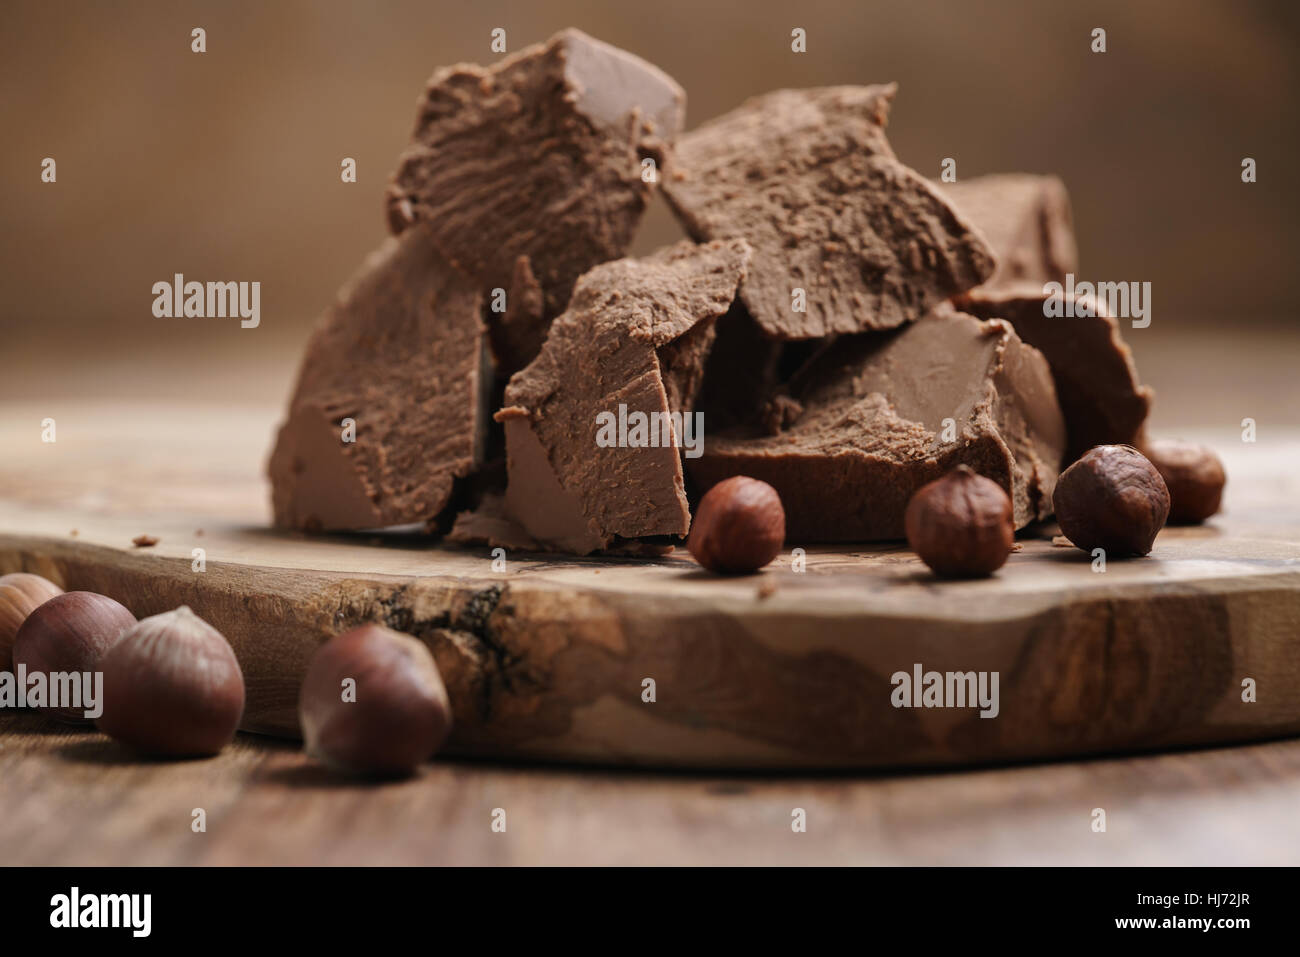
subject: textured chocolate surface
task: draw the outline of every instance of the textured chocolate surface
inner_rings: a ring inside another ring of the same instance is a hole
[[[402,154],[387,197],[390,226],[397,233],[414,223],[429,223],[440,252],[468,276],[487,288],[509,288],[519,256],[528,256],[552,316],[564,307],[575,279],[592,266],[625,253],[652,187],[642,179],[642,156],[662,161],[664,148],[684,122],[685,95],[679,86],[656,66],[571,28],[557,34],[545,44],[531,46],[490,67],[458,65],[435,72],[421,102],[411,145]]]
[[[1063,467],[1093,446],[1103,444],[1137,444],[1154,393],[1140,384],[1131,352],[1122,339],[1118,322],[1105,313],[1105,306],[1091,297],[1088,304],[1096,316],[1045,317],[1043,304],[1048,297],[1033,285],[1022,284],[998,289],[977,289],[958,300],[958,309],[984,319],[999,318],[1010,322],[1021,339],[1041,351],[1050,365],[1067,427],[1068,443]]]
[[[913,492],[962,462],[997,482],[1011,495],[1017,528],[1050,514],[1052,491],[1065,441],[1065,429],[1046,360],[1002,321],[982,322],[946,306],[896,332],[863,334],[835,340],[801,370],[790,385],[789,423],[776,435],[763,435],[758,429],[707,438],[703,456],[686,464],[700,492],[732,474],[763,479],[779,491],[786,510],[787,539],[795,544],[898,538],[903,536],[903,514]],[[944,440],[944,419],[953,419],[954,441]]]
[[[697,386],[712,321],[730,308],[750,257],[748,245],[739,240],[698,246],[686,240],[644,259],[624,259],[596,267],[579,280],[568,310],[554,321],[539,358],[512,379],[505,393],[506,406],[495,417],[505,426],[508,457],[507,510],[532,539],[551,547],[583,554],[605,548],[618,539],[687,534],[690,515],[684,490],[680,447],[599,447],[597,415],[626,407],[628,413],[690,412],[681,406]]]
[[[997,257],[997,267],[984,286],[995,287],[1025,281],[1039,283],[1064,280],[1066,274],[1077,271],[1078,261],[1069,196],[1063,183],[1056,176],[1025,174],[994,174],[954,183],[935,183],[952,202],[985,236]]]
[[[303,359],[298,382],[269,464],[275,520],[279,526],[315,530],[372,528],[432,519],[448,504],[456,478],[467,475],[480,460],[486,424],[485,389],[488,385],[480,293],[438,256],[428,229],[418,227],[390,240],[365,263],[314,332]],[[342,419],[355,419],[355,442],[344,442]]]
[[[928,181],[896,159],[884,131],[894,85],[775,91],[752,100],[680,138],[662,188],[690,235],[699,240],[738,237],[748,240],[755,255],[740,295],[750,314],[769,335],[784,339],[803,339],[893,327],[921,316],[939,301],[978,285],[993,272],[993,257],[985,242]],[[795,289],[806,291],[806,312],[794,310]]]

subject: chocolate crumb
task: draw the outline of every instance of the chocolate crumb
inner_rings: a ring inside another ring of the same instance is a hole
[[[151,547],[155,545],[159,542],[159,538],[149,535],[141,534],[132,539],[132,542],[135,547]]]
[[[764,434],[772,436],[777,435],[796,422],[804,410],[802,404],[791,396],[783,394],[779,394],[772,397],[764,406],[760,414],[763,427]]]

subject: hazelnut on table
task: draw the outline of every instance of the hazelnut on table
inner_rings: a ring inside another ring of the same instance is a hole
[[[429,648],[414,637],[376,624],[367,624],[330,639],[313,655],[300,692],[299,716],[307,752],[335,769],[359,773],[394,776],[411,773],[441,747],[451,731],[452,713],[448,694]]]
[[[91,592],[74,591],[57,595],[42,604],[29,615],[16,635],[13,650],[15,668],[21,665],[30,673],[88,673],[102,670],[102,661],[130,627],[136,624],[135,616],[125,607],[111,598]],[[88,723],[83,708],[47,706],[41,709],[56,718],[71,723]]]
[[[0,577],[0,671],[12,670],[12,651],[17,632],[30,614],[43,603],[64,592],[60,587],[40,576],[27,573],[11,573]]]
[[[217,753],[232,740],[244,712],[245,690],[242,672],[231,647],[223,635],[184,605],[172,611],[146,618],[129,628],[103,658],[103,713],[97,722],[100,730],[141,753],[171,757],[207,756]]]

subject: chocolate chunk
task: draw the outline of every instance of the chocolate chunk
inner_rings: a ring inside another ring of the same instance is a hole
[[[984,233],[997,258],[997,267],[985,286],[996,287],[1022,281],[1036,282],[1064,281],[1066,274],[1077,271],[1078,263],[1069,196],[1063,183],[1055,176],[1024,174],[996,174],[953,183],[936,183],[958,209]]]
[[[687,416],[714,319],[729,310],[751,254],[743,240],[698,246],[686,240],[644,259],[624,259],[596,267],[579,280],[567,311],[555,320],[538,359],[512,379],[505,393],[506,406],[495,417],[505,426],[509,472],[505,506],[529,536],[549,547],[584,554],[609,547],[619,539],[686,534],[690,524],[681,463],[684,421],[667,426],[672,412]]]
[[[420,226],[390,240],[365,263],[314,332],[304,356],[297,386],[269,464],[275,520],[279,526],[315,530],[370,528],[430,520],[449,503],[456,478],[467,475],[481,459],[486,423],[487,373],[481,294],[436,254],[430,230]],[[355,421],[355,441],[345,441],[345,418]]]
[[[935,303],[981,283],[993,271],[993,258],[984,241],[932,185],[897,160],[883,132],[895,87],[891,85],[777,91],[750,100],[736,109],[680,138],[662,188],[690,235],[698,240],[744,237],[754,249],[754,259],[740,294],[745,307],[768,335],[783,339],[802,339],[894,327],[925,314]],[[806,311],[797,311],[797,289],[804,290]]]
[[[684,122],[684,93],[672,79],[648,62],[569,28],[488,68],[460,64],[434,73],[420,106],[412,142],[403,155],[388,191],[389,222],[395,233],[415,222],[428,222],[442,255],[482,286],[508,288],[519,256],[528,256],[552,316],[563,309],[575,279],[593,265],[625,253],[651,190],[641,173],[644,155],[663,161],[663,150]]]
[[[1118,321],[1106,314],[1105,306],[1093,297],[1075,298],[1074,316],[1064,317],[1064,304],[1060,304],[1061,317],[1045,316],[1046,295],[1036,286],[1023,284],[1004,288],[975,290],[956,301],[960,310],[984,319],[997,318],[1010,322],[1022,340],[1040,350],[1049,362],[1067,427],[1068,441],[1063,467],[1097,444],[1136,444],[1152,400],[1152,390],[1140,385],[1130,349],[1122,340]]]
[[[1065,440],[1064,425],[1046,361],[1038,351],[1022,343],[1008,324],[998,321],[982,322],[942,304],[926,317],[895,332],[861,334],[832,341],[795,376],[789,390],[799,409],[786,408],[792,419],[778,435],[761,435],[758,430],[707,438],[702,457],[687,463],[693,481],[702,492],[727,476],[746,475],[766,481],[778,490],[786,510],[787,539],[795,544],[902,538],[904,509],[915,490],[963,463],[999,483],[1011,496],[1017,528],[1050,514],[1052,493]]]

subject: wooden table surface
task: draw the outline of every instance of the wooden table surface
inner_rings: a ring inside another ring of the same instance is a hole
[[[643,773],[437,762],[406,782],[367,784],[336,778],[287,743],[244,735],[217,758],[179,763],[139,763],[100,735],[56,728],[34,714],[8,714],[0,722],[0,865],[213,864],[460,864],[464,865],[689,864],[975,865],[980,864],[1188,865],[1300,863],[1300,740],[1140,757],[931,774],[813,777]],[[791,831],[793,809],[806,811],[807,832]],[[1106,832],[1093,831],[1094,808],[1106,811]],[[206,812],[206,832],[192,830],[196,807]],[[496,808],[505,810],[506,831],[491,830]]]
[[[375,784],[339,778],[307,760],[294,743],[244,734],[217,758],[176,763],[141,763],[98,734],[56,726],[34,713],[0,713],[0,864],[1177,864],[1300,864],[1300,739],[1158,754],[936,772],[811,775],[628,771],[439,760],[411,780]],[[166,482],[159,484],[158,435],[170,433],[168,404],[142,397],[155,419],[132,417],[144,431],[123,437],[118,414],[59,380],[43,400],[32,372],[33,393],[3,405],[4,425],[38,429],[44,416],[58,416],[60,440],[98,444],[102,467],[91,474],[69,475],[25,455],[0,461],[0,500],[63,505],[111,514],[139,507],[130,498],[140,476],[149,475],[150,507],[161,513],[194,506],[196,493],[223,490],[202,503],[206,513],[239,521],[262,479],[243,462],[222,463],[214,484],[210,450],[251,427],[270,435],[278,403],[256,394],[252,416],[226,393],[212,396],[229,414],[229,433],[210,432],[167,450]],[[1218,430],[1227,441],[1242,415],[1260,415],[1265,442],[1280,438],[1267,413],[1296,395],[1291,375],[1263,375],[1252,365],[1253,384],[1243,375],[1238,392],[1220,391]],[[1190,408],[1199,393],[1181,399],[1166,389],[1165,409]],[[1229,493],[1248,465],[1245,450],[1230,466]],[[1277,475],[1275,492],[1291,495],[1297,479]],[[806,811],[807,832],[790,829],[795,808]],[[201,482],[195,482],[190,456],[207,457]],[[506,812],[506,832],[492,831],[495,808]],[[197,807],[206,811],[206,831],[191,829]],[[1106,812],[1106,831],[1093,831],[1098,807]]]

